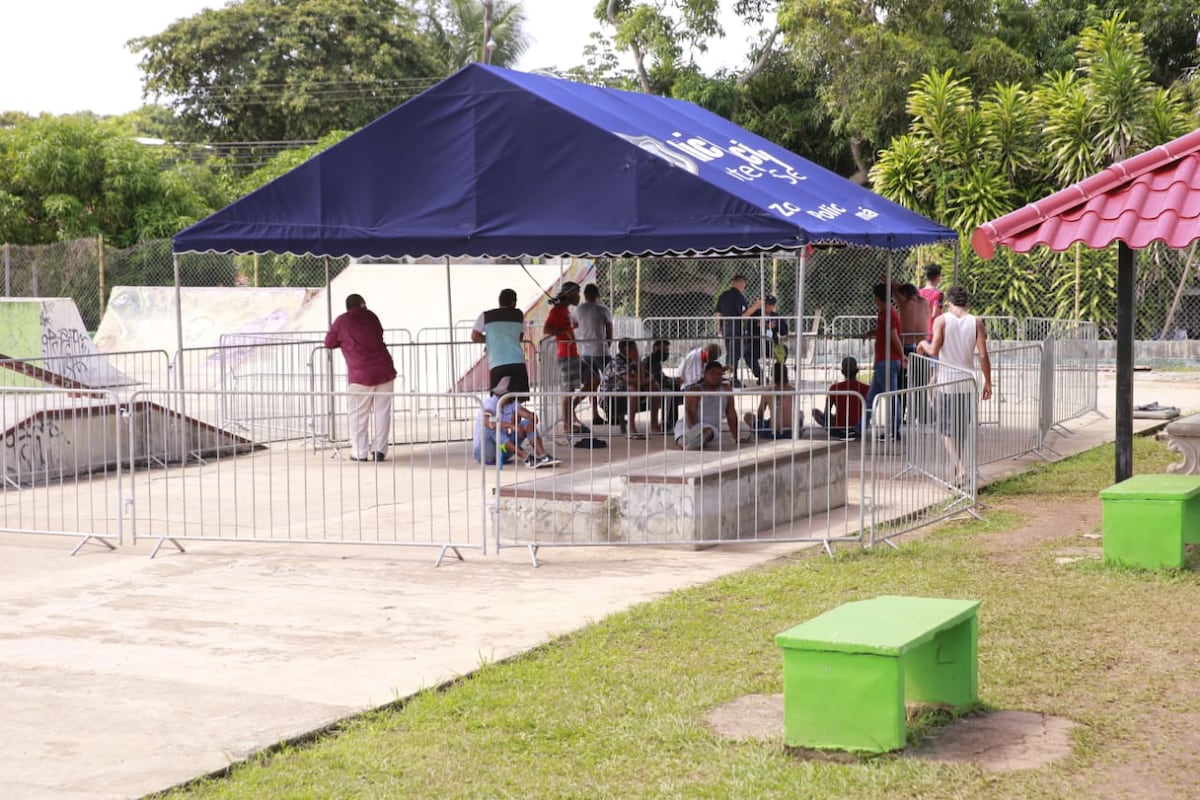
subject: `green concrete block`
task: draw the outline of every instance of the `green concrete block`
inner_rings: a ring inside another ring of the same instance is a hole
[[[880,752],[902,748],[906,744],[905,699],[964,708],[977,702],[977,601],[883,596],[840,606],[778,635],[775,640],[784,652],[784,718],[785,742],[788,746]]]
[[[901,659],[889,656],[836,652],[784,650],[784,728],[786,745],[816,749],[839,749],[872,752],[884,752],[904,747],[906,741],[903,664]]]
[[[1103,523],[1103,549],[1105,561],[1146,569],[1183,567],[1186,543],[1200,542],[1200,476],[1163,474],[1159,475],[1137,475],[1101,491]]]

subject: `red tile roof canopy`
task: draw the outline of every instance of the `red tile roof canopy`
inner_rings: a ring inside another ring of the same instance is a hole
[[[1092,249],[1102,249],[1118,240],[1137,250],[1158,240],[1177,250],[1200,238],[1200,128],[1189,134],[1111,166],[1082,181],[977,228],[971,238],[972,247],[985,261],[992,258],[998,245],[1024,254],[1040,244],[1058,252],[1078,242]]]

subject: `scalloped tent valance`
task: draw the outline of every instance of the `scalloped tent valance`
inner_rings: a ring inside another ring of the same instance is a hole
[[[447,256],[579,256],[668,255],[792,251],[808,244],[843,244],[895,249],[957,239],[954,230],[941,226],[688,102],[585,85],[473,63],[289,172],[174,236],[174,252],[265,252],[364,257]]]

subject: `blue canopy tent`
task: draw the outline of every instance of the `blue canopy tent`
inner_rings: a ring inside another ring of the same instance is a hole
[[[798,252],[797,313],[802,314],[805,245],[831,244],[896,249],[957,239],[957,234],[688,102],[580,84],[473,63],[275,180],[175,235],[173,252],[285,253],[359,257],[476,256],[629,256]]]
[[[958,238],[955,233],[688,102],[592,86],[473,63],[284,175],[175,235],[173,252],[265,252],[344,256],[605,256],[794,251],[808,244],[832,243],[894,249]]]

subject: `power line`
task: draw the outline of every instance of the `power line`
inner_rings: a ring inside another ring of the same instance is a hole
[[[255,84],[253,88],[228,84],[218,84],[194,88],[185,95],[167,95],[167,101],[173,104],[193,105],[202,101],[214,102],[229,106],[249,106],[277,104],[286,97],[303,98],[319,101],[357,100],[367,98],[383,100],[408,98],[435,85],[441,78],[407,78],[403,79],[378,79],[367,81],[308,81],[301,83],[275,83]],[[163,94],[155,95],[161,99]]]

